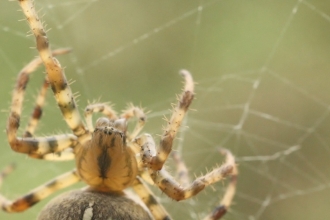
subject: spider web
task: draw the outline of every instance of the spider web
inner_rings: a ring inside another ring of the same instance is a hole
[[[60,58],[69,79],[75,80],[71,90],[80,92],[79,105],[83,110],[89,100],[111,101],[117,110],[123,109],[129,101],[151,110],[145,131],[157,137],[163,124],[162,115],[169,115],[169,108],[182,86],[178,71],[183,68],[190,70],[196,82],[196,98],[188,115],[174,146],[182,155],[193,177],[222,162],[223,158],[216,152],[219,147],[229,148],[236,156],[239,167],[239,175],[237,193],[233,204],[225,219],[247,219],[251,220],[268,219],[325,219],[330,215],[327,202],[330,195],[330,173],[326,168],[330,159],[329,119],[330,85],[328,74],[330,67],[330,3],[322,0],[232,1],[219,0],[177,1],[112,1],[82,0],[61,2],[49,1],[37,1],[37,6],[44,15],[43,19],[50,29],[48,33],[53,48],[72,47],[73,52]],[[3,1],[0,8],[0,67],[4,82],[1,88],[1,109],[8,110],[16,74],[36,53],[35,49],[28,50],[34,44],[33,37],[26,37],[28,29],[26,22],[18,22],[23,16],[16,3]],[[73,162],[58,163],[34,160],[10,151],[3,132],[3,146],[0,150],[0,167],[15,161],[19,167],[4,183],[1,192],[12,199],[73,167]],[[225,182],[210,187],[193,199],[178,204],[159,193],[160,200],[175,219],[200,219],[217,205],[225,187]],[[39,135],[68,131],[50,95],[44,116],[38,131]],[[41,82],[40,74],[35,74],[30,85],[22,121],[26,121],[33,98]],[[45,204],[47,200],[22,214],[0,214],[0,219],[35,219],[39,211]],[[3,130],[8,113],[4,112],[0,118]],[[171,168],[171,160],[166,164]]]

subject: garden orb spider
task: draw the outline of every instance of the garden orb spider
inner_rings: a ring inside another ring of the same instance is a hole
[[[153,219],[171,219],[170,215],[157,200],[149,189],[147,183],[153,184],[168,196],[174,200],[180,201],[195,196],[207,186],[224,179],[229,176],[230,182],[220,203],[205,219],[220,219],[226,212],[230,205],[235,193],[237,170],[233,155],[227,150],[220,148],[220,152],[226,156],[225,163],[190,183],[187,169],[178,154],[172,152],[177,167],[178,181],[173,178],[163,166],[172,150],[172,145],[182,120],[194,97],[194,84],[191,74],[183,69],[181,73],[185,80],[185,86],[177,104],[174,108],[170,119],[166,121],[166,125],[157,148],[152,136],[148,134],[139,134],[145,123],[146,117],[142,108],[131,105],[118,116],[111,106],[105,103],[95,103],[85,107],[85,123],[84,123],[76,106],[75,100],[60,64],[54,56],[68,52],[66,49],[51,51],[48,39],[31,0],[18,0],[36,40],[37,49],[40,57],[32,61],[19,73],[14,91],[6,130],[9,144],[14,151],[26,154],[33,158],[49,160],[61,160],[76,159],[76,168],[31,191],[27,194],[11,202],[0,194],[0,205],[5,212],[20,212],[27,209],[57,190],[64,188],[81,180],[88,184],[88,191],[94,192],[115,194],[121,196],[127,188],[131,187],[140,198],[151,214]],[[34,132],[41,116],[46,90],[50,85],[57,103],[68,126],[72,130],[72,134],[66,134],[43,137],[34,137]],[[36,104],[27,128],[22,137],[18,137],[17,133],[20,123],[24,94],[30,75],[42,62],[45,66],[47,74],[43,85],[37,98]],[[133,117],[137,117],[137,124],[131,133],[127,132],[127,121]],[[93,127],[92,116],[97,111],[105,116],[99,118]],[[0,174],[0,184],[3,179],[12,169],[9,167]]]

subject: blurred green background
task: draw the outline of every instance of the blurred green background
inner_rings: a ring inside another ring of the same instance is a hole
[[[57,1],[53,0],[35,1],[46,24],[52,48],[71,47],[74,52],[59,58],[66,71],[67,78],[76,81],[71,85],[73,92],[79,92],[79,106],[82,110],[89,101],[97,100],[114,102],[116,110],[121,111],[129,101],[151,110],[145,131],[157,137],[164,123],[162,119],[181,90],[182,80],[177,73],[182,67],[191,71],[196,82],[196,99],[185,123],[189,127],[180,133],[181,139],[177,140],[174,148],[181,151],[192,175],[204,173],[216,164],[221,164],[223,159],[216,151],[219,146],[230,149],[236,156],[239,166],[238,188],[234,203],[225,219],[274,219],[289,220],[326,219],[330,214],[328,203],[330,196],[330,172],[328,168],[330,159],[329,117],[330,89],[329,73],[330,65],[330,2],[321,0],[233,1],[184,0],[180,1],[103,1],[91,0]],[[2,80],[0,88],[0,128],[4,131],[16,75],[21,68],[37,55],[32,37],[27,37],[28,26],[23,17],[16,2],[0,1],[0,68]],[[12,200],[54,177],[74,167],[73,162],[58,163],[34,160],[13,152],[6,141],[5,132],[1,132],[3,142],[0,151],[0,168],[12,162],[17,162],[17,170],[7,178],[0,192]],[[178,203],[167,198],[154,189],[165,206],[175,219],[201,219],[219,203],[226,182],[216,184],[189,201]],[[40,136],[63,132],[69,132],[50,93],[44,115],[37,132]],[[23,129],[30,113],[31,105],[42,81],[43,68],[32,77],[27,93],[22,122]],[[0,212],[0,219],[35,219],[40,209],[46,204],[47,200],[18,215]],[[85,184],[77,184],[74,188],[81,188]]]

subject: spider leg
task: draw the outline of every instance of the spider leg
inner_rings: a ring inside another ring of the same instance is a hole
[[[155,155],[156,153],[155,144],[154,140],[150,134],[145,133],[145,134],[142,135],[134,139],[134,140],[132,143],[132,147],[136,153],[140,152],[140,158],[139,158],[142,162],[138,163],[138,164],[142,164],[140,168],[141,169],[145,168],[146,167],[150,169],[151,169],[151,166],[150,165],[154,154]]]
[[[27,194],[13,201],[11,201],[0,195],[0,205],[4,211],[9,212],[20,212],[25,210],[29,208],[35,204],[48,196],[58,190],[69,186],[79,181],[80,179],[78,175],[75,170],[73,170],[57,177],[43,185],[37,188],[36,188]]]
[[[146,133],[134,139],[129,146],[134,152],[136,156],[137,163],[139,171],[140,171],[139,176],[141,176],[148,184],[153,185],[154,183],[149,173],[145,171],[145,168],[151,169],[150,164],[152,157],[152,155],[155,155],[156,153],[154,140],[150,134]]]
[[[86,122],[89,132],[91,132],[91,134],[94,130],[94,128],[92,120],[92,114],[98,112],[102,113],[110,119],[116,119],[118,118],[115,111],[113,110],[111,106],[105,103],[96,103],[94,104],[88,105],[85,109],[84,114]]]
[[[159,171],[151,171],[151,177],[156,185],[166,194],[171,198],[178,201],[190,198],[198,193],[202,190],[207,186],[224,179],[228,176],[235,174],[236,167],[235,162],[233,155],[227,150],[222,152],[226,155],[226,162],[219,167],[214,169],[210,172],[205,175],[195,179],[192,183],[185,187],[182,186],[176,181],[173,178],[164,168]]]
[[[39,138],[26,137],[22,138],[17,137],[17,132],[20,122],[20,117],[22,110],[22,104],[25,92],[26,87],[29,79],[29,74],[32,72],[42,63],[40,58],[37,58],[32,61],[20,71],[15,88],[13,95],[11,110],[10,115],[7,122],[7,134],[8,140],[13,150],[18,151],[16,152],[26,153],[33,157],[38,157],[43,154],[50,152],[58,151],[71,145],[76,139],[73,135],[60,135],[51,137]],[[56,55],[63,54],[69,52],[69,49],[61,49],[53,52],[55,56]],[[38,125],[35,123],[29,127],[26,134],[29,130],[32,137],[36,125]],[[38,108],[37,112],[38,111],[40,112],[41,108]],[[37,107],[35,107],[34,112],[36,111]],[[35,118],[39,117],[40,119],[41,114]]]
[[[47,138],[40,138],[39,140],[32,138],[26,137],[28,138],[17,138],[17,131],[19,127],[20,123],[20,117],[22,110],[22,105],[26,87],[29,79],[29,74],[37,68],[40,63],[40,59],[37,58],[31,62],[19,73],[16,85],[13,93],[13,97],[12,102],[10,115],[7,122],[7,130],[6,128],[8,140],[13,150],[23,153],[28,153],[26,154],[35,153],[40,148],[45,148],[46,142],[50,143],[56,139],[60,140],[67,139],[67,137],[73,141],[76,138],[72,135],[73,136],[58,136],[54,138],[49,137],[47,141]],[[42,152],[46,152],[46,149],[41,149]]]
[[[22,69],[18,75],[16,85],[13,94],[11,109],[10,115],[7,122],[7,136],[12,149],[18,152],[25,153],[32,157],[37,158],[42,158],[44,154],[51,152],[59,151],[68,147],[74,143],[76,139],[73,135],[60,135],[51,137],[39,138],[32,138],[37,125],[40,118],[42,114],[42,108],[44,101],[48,85],[45,81],[39,94],[32,114],[25,132],[22,138],[17,137],[17,131],[19,127],[20,121],[20,117],[22,110],[22,105],[26,87],[29,80],[29,76],[35,69],[43,63],[40,57],[33,60]],[[53,56],[64,54],[70,52],[70,49],[60,49],[53,51]]]
[[[178,201],[189,198],[195,195],[207,186],[223,179],[228,176],[232,175],[236,176],[236,167],[235,160],[233,156],[230,151],[221,148],[221,153],[226,156],[226,162],[219,167],[214,169],[210,172],[205,175],[200,177],[196,179],[190,184],[183,186],[176,181],[174,179],[165,169],[164,167],[159,171],[151,170],[152,166],[150,164],[156,152],[155,148],[155,144],[150,134],[145,134],[136,139],[135,143],[141,147],[141,158],[143,163],[145,167],[149,168],[150,175],[156,185],[166,194],[170,197]]]
[[[64,150],[59,152],[54,153],[50,153],[43,155],[37,159],[41,159],[51,161],[63,161],[74,160],[75,158],[75,154],[73,148],[68,148]]]
[[[176,151],[172,151],[171,154],[172,158],[175,163],[176,169],[175,179],[181,184],[179,185],[185,186],[189,185],[190,181],[190,179],[188,169],[185,164],[180,154]],[[147,146],[150,144],[155,146],[154,141],[150,134],[145,134],[135,139],[133,145],[133,149],[135,149],[135,153],[137,154],[141,152],[141,145],[147,152],[151,149]],[[148,166],[148,162],[150,162],[152,157],[150,152],[146,153],[148,154],[142,154],[142,158],[140,154],[137,158],[138,162],[143,165],[139,165],[139,167]],[[146,180],[149,184],[150,175],[149,177],[149,174],[147,178],[145,174],[143,179],[148,179]],[[151,179],[151,183],[152,185],[152,181]]]
[[[172,145],[184,116],[190,105],[194,97],[194,83],[191,74],[187,70],[183,70],[179,73],[185,78],[185,85],[184,90],[182,94],[179,98],[178,103],[174,109],[171,118],[167,121],[167,125],[165,129],[163,134],[162,134],[159,146],[159,150],[156,155],[154,155],[151,161],[150,165],[153,170],[161,170],[166,160],[172,149]]]
[[[139,107],[132,105],[134,104],[129,104],[126,110],[124,110],[121,116],[121,118],[129,119],[133,117],[135,117],[139,120],[138,121],[135,127],[131,133],[131,134],[128,135],[127,139],[130,141],[132,141],[140,132],[144,126],[146,121],[146,116],[143,109]]]
[[[230,181],[228,186],[222,199],[220,202],[220,205],[215,208],[214,209],[210,214],[206,216],[203,220],[215,220],[220,219],[225,215],[229,208],[231,204],[236,191],[237,179],[237,169],[238,168],[234,167],[233,171],[230,177]]]
[[[137,177],[132,187],[133,189],[150,211],[155,220],[168,220],[172,219],[165,209],[157,200],[157,199],[149,188],[143,181],[140,177]]]
[[[45,97],[48,87],[48,82],[45,78],[45,80],[37,98],[37,100],[34,109],[32,113],[27,127],[24,133],[23,137],[33,137],[34,132],[42,115],[42,108],[45,102]],[[33,155],[32,157],[45,160],[56,161],[73,160],[75,157],[74,153],[72,148],[68,148],[71,146],[67,146],[61,149],[67,148],[61,152],[52,153],[48,153],[40,155]]]
[[[233,198],[235,194],[237,181],[237,171],[236,167],[235,167],[230,177],[229,178],[230,180],[224,195],[221,201],[220,200],[220,205],[215,208],[214,209],[210,214],[203,219],[204,220],[216,220],[222,218],[226,213],[232,202]],[[189,185],[190,181],[188,170],[186,166],[179,153],[175,151],[172,151],[172,156],[176,165],[177,170],[176,171],[176,178],[180,184],[184,187]]]
[[[15,137],[17,136],[10,133],[8,139],[12,149],[17,152],[27,154],[31,157],[41,159],[45,155],[49,153],[53,153],[62,151],[69,147],[74,146],[76,142],[77,138],[73,135],[69,134],[57,135],[45,137],[41,137],[35,138],[31,137],[25,138]]]
[[[45,102],[45,97],[47,92],[48,86],[48,82],[46,78],[45,78],[44,82],[37,97],[34,109],[29,120],[27,128],[25,130],[23,137],[32,137],[34,133],[40,119],[42,115],[42,108]],[[29,76],[25,76],[30,74],[38,68],[42,63],[42,61],[40,57],[37,57],[24,67],[19,73],[17,82],[25,82],[23,81],[25,80],[20,80],[20,78],[28,77]],[[63,48],[65,49],[59,49],[55,50],[51,53],[55,56],[65,54],[71,52],[71,49]],[[25,88],[28,85],[24,84]],[[27,83],[29,81],[25,81]]]
[[[86,131],[76,105],[75,99],[72,93],[63,71],[57,59],[53,56],[51,51],[46,33],[38,16],[35,10],[34,3],[30,0],[20,0],[19,2],[22,9],[25,15],[36,40],[36,45],[40,56],[43,62],[46,69],[48,79],[56,100],[64,118],[66,122],[75,135],[78,137],[85,135]],[[16,115],[12,116],[15,117]]]
[[[175,158],[177,160],[178,171],[183,173],[178,182],[166,171],[164,167],[159,171],[155,171],[151,169],[150,163],[153,157],[156,153],[155,144],[153,138],[148,133],[136,138],[133,143],[134,147],[140,146],[141,150],[140,158],[142,161],[140,165],[149,169],[150,176],[140,175],[148,182],[150,182],[149,177],[153,180],[154,183],[166,194],[171,198],[177,200],[177,201],[187,199],[197,194],[207,186],[224,179],[229,176],[230,180],[229,184],[219,206],[215,208],[213,212],[203,220],[213,220],[220,219],[226,212],[231,204],[236,190],[237,174],[237,169],[234,157],[229,150],[224,149],[220,149],[220,152],[226,156],[226,160],[224,164],[219,167],[214,169],[205,175],[195,179],[192,183],[188,182],[187,168],[184,163],[179,157]]]
[[[48,83],[46,79],[45,79],[42,87],[38,95],[34,109],[27,126],[23,135],[23,137],[32,137],[36,129],[38,123],[42,115],[42,106],[44,105],[46,93],[47,93]]]

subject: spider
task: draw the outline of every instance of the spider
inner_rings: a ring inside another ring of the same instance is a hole
[[[27,209],[57,190],[61,189],[80,181],[84,181],[89,187],[89,191],[122,195],[127,188],[131,187],[148,209],[154,219],[171,219],[170,215],[157,200],[148,187],[147,183],[153,184],[169,197],[177,201],[188,199],[196,195],[207,186],[230,176],[230,181],[220,204],[204,219],[220,219],[227,211],[235,194],[237,170],[233,155],[226,148],[219,151],[227,157],[225,163],[191,182],[189,181],[187,168],[177,153],[173,152],[174,161],[177,167],[178,180],[174,179],[164,166],[172,150],[172,145],[180,126],[182,120],[194,97],[194,84],[191,74],[186,70],[180,71],[185,81],[184,89],[165,127],[158,146],[150,134],[139,134],[147,120],[143,109],[131,104],[119,117],[108,103],[94,103],[87,106],[84,111],[85,121],[84,123],[76,106],[76,102],[65,76],[64,72],[55,56],[69,52],[69,49],[51,50],[47,36],[31,0],[18,0],[36,40],[36,46],[40,56],[32,61],[22,69],[18,76],[13,94],[10,112],[6,129],[9,144],[14,151],[25,154],[33,158],[49,160],[64,160],[75,159],[76,168],[31,191],[27,194],[11,202],[0,194],[0,203],[3,210],[7,212],[20,212]],[[41,117],[46,91],[50,85],[59,108],[72,133],[42,137],[35,137],[34,132]],[[17,137],[17,131],[19,127],[24,95],[30,73],[43,63],[46,69],[46,77],[39,94],[28,125],[22,137]],[[133,117],[137,118],[137,122],[131,133],[127,131],[127,121]],[[0,174],[0,184],[5,176],[12,171],[12,167],[8,167]],[[97,112],[103,114],[93,126],[92,115]]]

